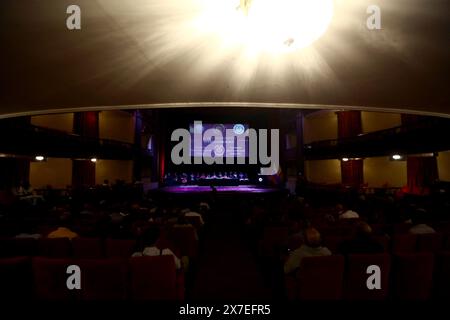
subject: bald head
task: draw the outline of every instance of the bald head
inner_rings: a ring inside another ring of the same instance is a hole
[[[318,230],[312,227],[311,227],[307,229],[306,228],[305,235],[306,244],[311,247],[316,247],[320,246],[321,242],[321,236]]]

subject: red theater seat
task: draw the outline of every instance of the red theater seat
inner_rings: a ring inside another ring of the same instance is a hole
[[[384,235],[376,235],[375,237],[374,235],[374,240],[381,244],[383,246],[384,250],[384,252],[389,252],[390,246],[390,241],[388,237]]]
[[[336,300],[342,298],[342,292],[344,268],[344,257],[341,255],[331,255],[333,256],[310,257],[302,258],[301,267],[297,274],[297,297],[301,300]]]
[[[38,254],[43,257],[62,258],[66,258],[71,256],[71,243],[70,239],[66,238],[42,238],[38,240]]]
[[[444,235],[443,246],[443,250],[448,251],[450,251],[450,234],[446,234]]]
[[[146,257],[134,257],[129,259],[130,266],[131,282],[130,287],[131,298],[135,300],[176,300],[178,297],[177,292],[176,269],[173,257],[169,255],[164,256]]]
[[[82,274],[82,282],[81,299],[86,300],[122,300],[126,298],[127,294],[128,266],[128,260],[122,259],[84,259],[80,260],[76,260],[75,263],[80,266]]]
[[[16,301],[27,300],[31,298],[32,288],[32,283],[31,260],[27,257],[16,257],[12,258],[0,259],[0,298],[2,301],[7,300],[12,300]]]
[[[404,300],[425,300],[429,298],[431,293],[434,262],[434,257],[432,253],[424,253],[398,254],[394,255],[393,269],[393,284],[394,298]]]
[[[392,243],[392,252],[395,253],[412,253],[416,251],[417,241],[417,236],[418,235],[405,233],[406,234],[396,234],[393,236]]]
[[[407,223],[401,223],[393,225],[393,230],[394,234],[401,234],[408,233],[410,228],[412,227],[412,225]]]
[[[104,256],[103,249],[103,245],[101,239],[97,238],[85,238],[77,237],[72,240],[73,257],[78,258],[101,258]]]
[[[186,227],[172,227],[169,232],[168,240],[177,248],[182,256],[187,256],[191,258],[194,258],[198,256],[198,241],[195,235],[196,232],[194,227],[190,226]]]
[[[133,253],[136,245],[136,241],[135,240],[123,239],[106,239],[105,244],[105,251],[106,257],[113,258],[130,258]]]
[[[37,255],[38,249],[38,243],[36,239],[30,238],[5,238],[0,240],[0,256],[3,257],[27,256],[32,256]]]
[[[418,235],[417,242],[417,251],[422,252],[430,252],[435,253],[441,250],[442,250],[443,244],[443,235],[439,233],[431,233],[429,234],[422,234]]]
[[[435,293],[436,298],[444,300],[450,301],[450,250],[445,252],[441,252],[436,255],[436,265],[434,281]]]
[[[331,252],[336,253],[340,252],[339,251],[339,248],[342,242],[343,242],[352,238],[349,236],[344,237],[342,236],[324,236],[323,239],[323,245],[328,248]]]
[[[386,254],[352,254],[348,256],[347,265],[345,276],[345,283],[344,288],[345,294],[345,298],[352,300],[383,300],[388,297],[389,287],[390,266],[391,262],[390,255]],[[368,274],[367,269],[370,265],[375,265],[380,268],[381,278],[381,289],[376,289],[370,290],[367,286],[367,280],[372,273]]]
[[[287,248],[289,244],[289,231],[287,227],[268,227],[264,228],[263,237],[260,243],[260,254],[265,257],[277,257],[279,253],[281,248]]]
[[[371,228],[374,235],[382,235],[386,234],[386,231],[387,227],[383,224],[371,224]]]
[[[35,293],[36,298],[40,300],[62,300],[67,301],[75,298],[78,290],[69,290],[66,283],[69,276],[67,273],[67,269],[70,265],[74,264],[72,259],[61,259],[37,257],[32,260],[33,268],[33,273]],[[81,277],[83,277],[83,273],[81,273]]]

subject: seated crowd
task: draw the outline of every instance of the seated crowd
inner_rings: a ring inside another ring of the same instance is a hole
[[[402,269],[403,264],[412,268],[426,260],[422,267],[431,272],[428,278],[424,273],[422,281],[448,283],[449,275],[444,266],[448,266],[450,246],[450,225],[434,213],[436,203],[419,203],[405,199],[394,199],[389,195],[378,197],[362,195],[338,197],[329,202],[311,196],[301,197],[280,194],[276,196],[258,196],[240,201],[228,202],[242,223],[245,239],[255,252],[262,271],[271,282],[274,298],[305,299],[339,299],[352,296],[350,288],[354,277],[354,263],[359,259],[383,265],[383,287],[393,287],[375,297],[382,299],[403,297],[402,280],[408,273]],[[133,259],[164,259],[173,264],[178,279],[180,274],[186,281],[172,280],[188,292],[194,278],[202,276],[195,271],[205,231],[217,205],[215,198],[176,199],[157,193],[145,193],[134,185],[127,186],[123,184],[113,187],[106,184],[86,190],[70,190],[59,196],[43,197],[43,201],[36,203],[22,200],[1,207],[0,273],[4,271],[2,264],[9,265],[14,256],[32,255],[33,271],[44,263],[37,257],[110,259],[117,256],[130,262],[124,267],[132,273],[141,270]],[[29,254],[11,252],[11,239],[37,241],[37,249]],[[68,240],[71,253],[56,253],[45,246],[58,239]],[[433,288],[423,285],[425,292],[419,298],[429,298]],[[78,253],[83,243],[91,249],[90,254]],[[92,254],[92,246],[100,246],[96,253]],[[440,292],[448,292],[440,285]],[[364,270],[362,277],[368,277]]]

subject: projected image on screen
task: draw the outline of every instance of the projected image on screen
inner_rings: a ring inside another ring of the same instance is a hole
[[[202,145],[195,145],[194,140],[194,134],[201,134],[203,138],[203,134],[209,129],[218,129],[222,134],[223,139],[215,146],[214,151],[215,156],[220,157],[234,157],[239,158],[248,157],[248,139],[245,139],[245,143],[241,144],[237,143],[237,138],[226,134],[228,129],[233,131],[235,135],[239,136],[244,134],[249,127],[247,124],[242,124],[238,123],[234,124],[213,124],[203,123],[198,125],[190,124],[191,142],[191,156],[198,157],[202,157],[203,150],[212,142],[202,138]]]

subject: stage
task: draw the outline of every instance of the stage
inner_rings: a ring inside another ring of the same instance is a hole
[[[252,194],[257,193],[273,193],[282,191],[278,188],[268,187],[256,185],[240,185],[238,186],[214,186],[217,193],[248,193]],[[214,190],[210,186],[190,185],[185,186],[181,185],[179,186],[169,186],[160,188],[159,190],[166,193],[176,193],[180,194],[193,193],[210,193]]]

